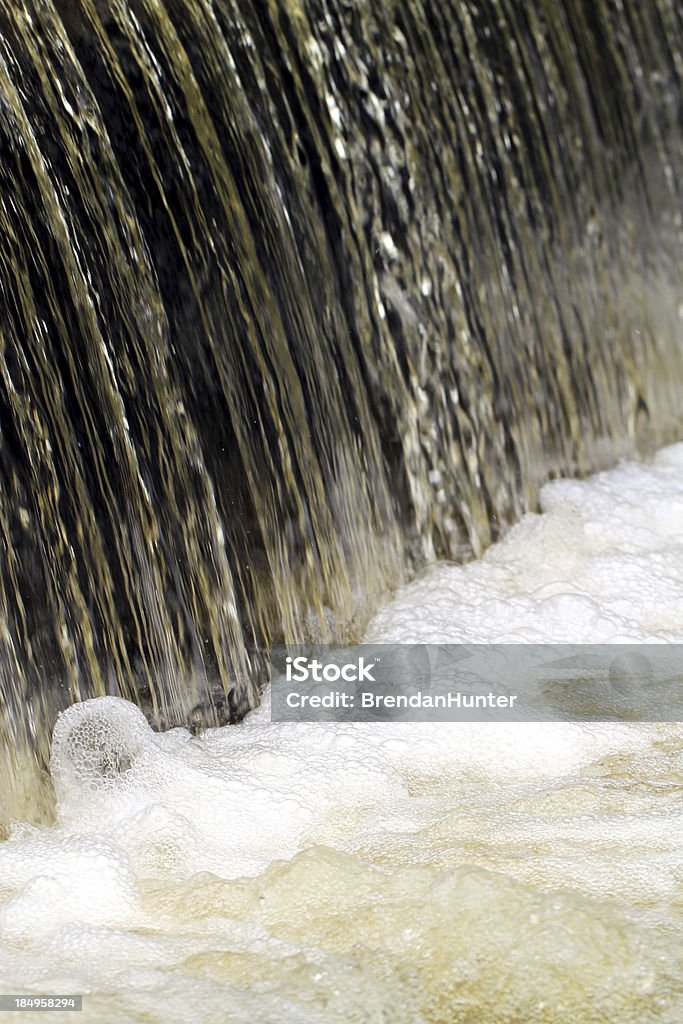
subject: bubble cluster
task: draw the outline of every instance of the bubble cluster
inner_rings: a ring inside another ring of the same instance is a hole
[[[147,750],[153,742],[153,733],[140,709],[126,701],[115,697],[104,697],[85,701],[72,706],[61,714],[53,731],[50,768],[58,799],[65,800],[84,791],[113,791],[129,785]]]

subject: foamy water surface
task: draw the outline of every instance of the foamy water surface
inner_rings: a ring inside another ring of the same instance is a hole
[[[0,850],[0,989],[5,992],[84,993],[82,1021],[211,1022],[302,1024],[437,1022],[461,1024],[679,1024],[683,1018],[683,757],[679,724],[271,724],[267,702],[240,725],[193,737],[183,729],[155,735],[138,709],[114,697],[77,705],[61,717],[55,733],[52,770],[60,808],[56,827],[17,824]],[[588,480],[555,482],[543,489],[541,515],[528,515],[479,561],[466,566],[439,565],[400,592],[369,626],[367,640],[399,642],[683,642],[683,444],[663,450],[650,465],[626,464]]]

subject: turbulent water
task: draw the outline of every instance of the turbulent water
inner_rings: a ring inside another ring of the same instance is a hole
[[[460,559],[480,552],[534,502],[544,479],[598,468],[643,444],[672,440],[683,371],[679,343],[682,18],[674,0],[521,3],[498,0],[0,0],[0,737],[0,821],[13,813],[49,813],[49,787],[41,772],[56,711],[75,700],[105,692],[138,702],[155,726],[234,721],[256,700],[265,650],[272,640],[358,639],[381,596],[435,556]]]
[[[677,724],[275,724],[258,697],[273,642],[406,641],[683,642],[683,449],[666,447],[650,462],[624,462],[681,436],[681,236],[683,21],[675,0],[13,0],[0,0],[0,839],[0,991],[84,994],[84,1021],[284,1024],[679,1024],[683,1018],[681,732]]]
[[[271,724],[267,701],[240,724],[193,736],[184,729],[155,734],[134,704],[107,697],[74,706],[58,721],[51,758],[59,811],[55,827],[18,825],[0,849],[0,990],[85,993],[83,1021],[296,1024],[511,1024],[678,1024],[683,1017],[683,834],[680,809],[682,732],[679,724],[458,723]],[[405,589],[375,618],[368,637],[389,641],[683,642],[683,444],[662,451],[650,465],[627,463],[583,482],[558,481],[543,488],[541,515],[528,515],[481,560],[462,567],[442,564]]]

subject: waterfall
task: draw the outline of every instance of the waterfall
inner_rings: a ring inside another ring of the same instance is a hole
[[[233,722],[257,701],[266,647],[275,640],[356,640],[381,596],[434,557],[462,560],[480,553],[535,502],[540,483],[555,475],[582,474],[673,437],[680,424],[681,312],[680,98],[683,28],[676,0],[626,4],[617,0],[186,0],[0,0],[0,535],[0,789],[0,819],[15,807],[40,804],[49,731],[60,707],[105,691],[135,701],[157,727]]]

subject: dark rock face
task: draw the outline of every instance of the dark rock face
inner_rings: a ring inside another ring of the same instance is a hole
[[[680,14],[672,0],[625,6],[613,0],[522,4],[509,0],[406,0],[383,3],[303,0],[0,0],[0,520],[4,557],[0,580],[0,688],[8,750],[23,739],[44,753],[45,725],[64,702],[107,691],[138,701],[156,724],[235,720],[256,699],[261,649],[274,639],[355,637],[381,595],[429,558],[476,555],[534,500],[539,484],[551,474],[585,472],[674,431],[682,373],[676,282],[680,269]]]

